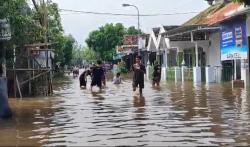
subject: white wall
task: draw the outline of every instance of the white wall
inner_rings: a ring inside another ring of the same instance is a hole
[[[198,41],[198,46],[203,48],[203,49],[206,53],[206,65],[215,66],[219,66],[221,65],[220,56],[220,33],[213,33],[215,34],[211,34],[210,39],[210,44],[209,41]],[[170,45],[172,48],[175,47],[179,49],[179,51],[183,51],[184,49],[193,48],[195,47],[195,44],[189,41],[172,41],[171,40]]]
[[[220,49],[220,33],[218,32],[219,33],[214,33],[210,35],[210,38],[211,44],[208,49],[208,52],[206,53],[207,55],[207,65],[214,66],[219,66],[221,65],[221,61],[220,54],[221,56]]]
[[[250,36],[250,15],[247,16],[247,22],[246,20],[247,26],[247,36]]]
[[[183,49],[195,48],[195,44],[194,42],[186,41],[171,41],[170,44],[171,48],[177,48],[181,51],[183,51]],[[207,52],[207,49],[209,45],[208,41],[198,41],[198,46],[203,48],[204,51]]]

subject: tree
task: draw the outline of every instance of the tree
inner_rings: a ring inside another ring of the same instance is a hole
[[[16,46],[16,55],[23,55],[18,53],[23,49],[25,44],[30,44],[42,42],[48,42],[52,43],[52,47],[55,51],[55,62],[59,62],[65,64],[69,64],[72,57],[72,48],[74,48],[74,41],[73,37],[65,36],[64,33],[61,22],[58,5],[49,0],[47,2],[35,0],[31,0],[34,6],[34,10],[30,8],[26,0],[0,0],[0,19],[7,18],[11,26],[11,31],[12,37],[10,41],[5,45],[7,49],[7,61],[13,60],[13,53],[12,49]]]
[[[98,58],[96,52],[95,53],[92,49],[88,48],[84,48],[83,51],[83,59],[86,61],[91,62],[95,62]]]
[[[119,23],[115,24],[115,25],[111,23],[112,24],[106,24],[106,25],[101,27],[97,30],[94,31],[90,33],[88,39],[87,37],[86,42],[89,48],[93,49],[101,59],[106,60],[112,60],[114,54],[116,50],[115,49],[117,45],[121,45],[122,43],[123,37],[125,33],[125,29],[123,25]]]
[[[106,60],[112,60],[113,58],[113,56],[116,52],[116,47],[122,44],[123,42],[124,35],[136,35],[138,34],[138,30],[134,27],[130,27],[127,29],[120,23],[115,24],[115,25],[111,23],[112,24],[106,24],[106,25],[101,27],[97,30],[92,31],[89,35],[89,36],[86,40],[86,42],[89,48],[96,52],[96,53],[101,59]]]
[[[138,29],[137,29],[133,26],[132,26],[128,28],[126,34],[129,35],[137,35],[138,33]],[[142,32],[143,31],[139,30],[139,33],[142,34]]]
[[[72,59],[73,59],[73,50],[75,41],[73,37],[70,35],[65,37],[66,40],[65,45],[63,49],[64,55],[64,60],[65,58],[64,63],[64,64],[68,65],[70,64]]]

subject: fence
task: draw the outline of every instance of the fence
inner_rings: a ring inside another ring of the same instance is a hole
[[[173,68],[167,68],[166,71],[166,79],[170,81],[175,80],[175,69]]]
[[[206,82],[206,67],[201,67],[201,80],[202,82]]]
[[[184,73],[184,80],[187,81],[193,81],[193,68],[185,68]]]

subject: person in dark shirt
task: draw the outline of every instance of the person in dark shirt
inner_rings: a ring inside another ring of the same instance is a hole
[[[153,88],[155,85],[159,86],[160,85],[161,75],[161,66],[157,63],[159,62],[155,62],[153,74],[152,78],[153,76],[152,83]]]
[[[97,63],[98,65],[94,67],[93,66],[92,73],[92,77],[91,88],[91,92],[94,85],[95,86],[96,86],[100,88],[100,92],[101,92],[102,86],[102,81],[104,74],[104,70],[101,65],[102,63],[101,61],[97,61]]]
[[[144,87],[144,75],[146,72],[145,66],[141,63],[141,56],[137,56],[136,58],[136,62],[133,66],[132,68],[133,70],[133,82],[132,87],[133,85],[133,91],[136,91],[136,89],[138,86],[139,84],[139,92],[141,97],[142,95],[142,90]]]
[[[90,75],[91,75],[91,74],[90,70],[86,70],[80,75],[79,79],[80,83],[80,87],[86,87],[87,83],[87,76]]]

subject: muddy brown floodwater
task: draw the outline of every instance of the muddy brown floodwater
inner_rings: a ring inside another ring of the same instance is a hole
[[[83,90],[79,88],[78,80],[71,78],[69,82],[62,84],[55,89],[54,96],[44,98],[10,99],[10,104],[15,116],[10,120],[0,121],[0,146],[54,146],[58,145],[79,146],[120,146],[124,145],[133,146],[226,146],[235,146],[250,145],[250,114],[249,91],[241,88],[232,89],[231,84],[227,84],[195,85],[189,81],[184,84],[178,84],[169,82],[162,85],[161,89],[157,89],[151,88],[150,82],[146,82],[144,93],[144,98],[134,97],[132,92],[131,81],[127,79],[121,86],[114,86],[110,81],[102,93],[91,94],[89,90]]]

